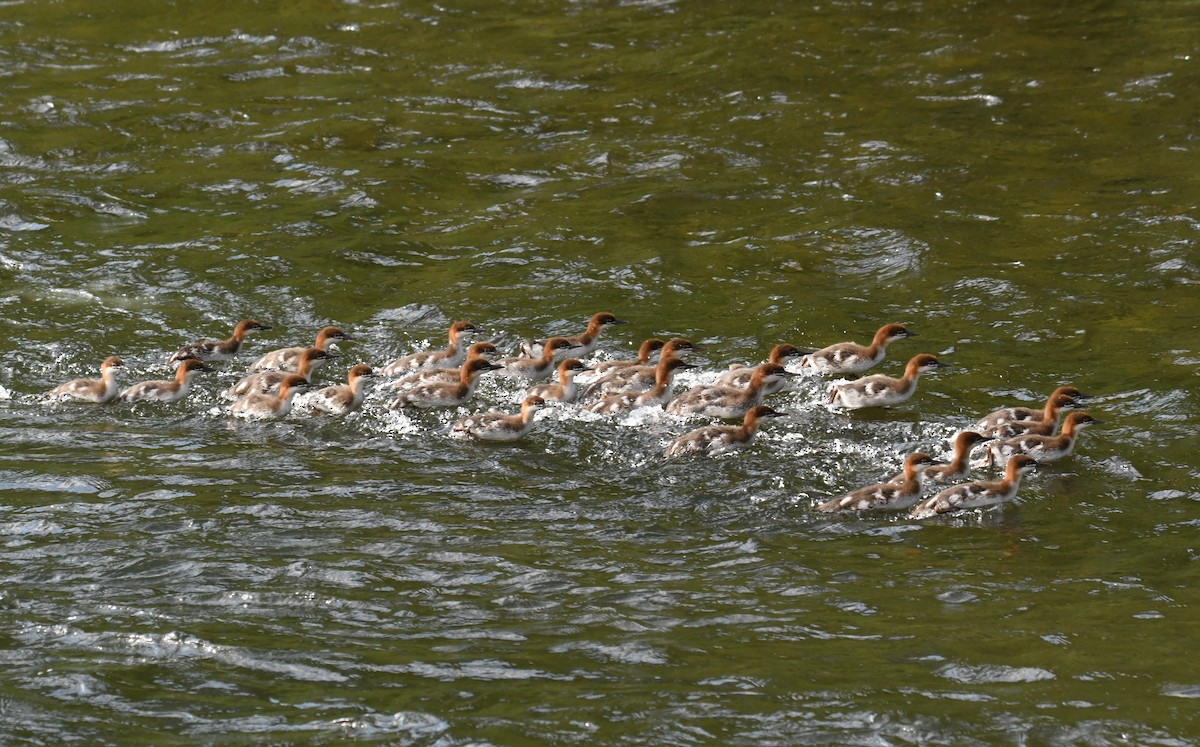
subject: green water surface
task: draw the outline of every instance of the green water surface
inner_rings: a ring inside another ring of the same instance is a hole
[[[1192,2],[366,2],[26,2],[0,8],[0,455],[0,744],[798,745],[967,744],[1189,745],[1199,740],[1198,378],[1200,19]],[[383,364],[415,349],[443,345],[449,322],[469,318],[508,353],[522,337],[576,332],[601,309],[630,322],[606,332],[599,357],[626,357],[644,337],[684,336],[704,346],[680,388],[787,341],[806,347],[868,337],[883,322],[904,322],[919,336],[894,344],[880,370],[896,376],[909,356],[929,351],[953,367],[922,378],[915,398],[898,408],[849,414],[824,407],[825,383],[808,379],[770,402],[792,416],[769,423],[747,452],[713,460],[662,461],[667,440],[698,424],[651,411],[610,419],[553,407],[522,443],[496,446],[449,440],[445,427],[469,411],[515,407],[520,387],[488,379],[471,407],[407,416],[389,411],[379,390],[349,418],[233,423],[217,393],[239,377],[242,363],[222,365],[178,405],[48,406],[38,395],[120,353],[130,381],[168,376],[163,359],[186,341],[223,335],[248,315],[273,325],[249,340],[247,355],[308,341],[321,325],[335,323],[360,338],[316,378],[334,384],[352,362]],[[1085,432],[1074,455],[1028,477],[1015,504],[919,524],[900,516],[824,517],[814,504],[890,474],[913,449],[943,454],[953,433],[1005,403],[1037,404],[1066,382],[1097,396],[1087,406],[1104,423]]]

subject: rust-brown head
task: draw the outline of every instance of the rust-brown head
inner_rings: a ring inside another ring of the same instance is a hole
[[[912,376],[944,367],[949,367],[949,364],[940,362],[933,354],[920,354],[910,359],[906,367],[905,376]]]
[[[619,319],[611,313],[607,312],[598,312],[591,317],[588,327],[588,331],[594,334],[602,327],[615,324],[624,324],[626,321]]]
[[[956,452],[968,453],[977,444],[989,441],[994,440],[994,437],[984,435],[974,431],[962,431],[956,436],[954,444]]]
[[[778,411],[766,405],[758,405],[749,409],[744,416],[743,422],[748,425],[754,423],[763,418],[785,417],[787,413]]]
[[[250,331],[260,331],[271,330],[270,326],[258,322],[252,319],[243,319],[236,324],[233,334],[233,337],[238,340],[242,340]]]
[[[329,344],[337,342],[353,341],[355,339],[336,326],[326,326],[319,331],[316,337],[316,343],[315,347],[326,349]]]
[[[908,337],[914,337],[918,335],[906,329],[903,325],[895,323],[890,323],[879,328],[876,333],[873,340],[873,344],[878,345],[886,345],[896,340]]]

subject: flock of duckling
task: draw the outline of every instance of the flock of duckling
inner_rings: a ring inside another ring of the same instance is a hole
[[[881,326],[868,346],[846,341],[817,350],[802,350],[790,344],[776,345],[762,365],[731,367],[714,382],[698,385],[677,396],[671,390],[676,371],[697,368],[680,357],[698,348],[686,339],[646,339],[635,359],[585,362],[607,326],[625,323],[607,311],[595,314],[582,334],[523,341],[519,356],[498,358],[494,343],[468,341],[479,329],[464,320],[451,324],[447,349],[415,352],[377,368],[362,364],[350,367],[346,384],[314,389],[310,381],[314,371],[333,358],[329,346],[354,339],[332,325],[319,330],[313,345],[282,348],[263,355],[250,366],[249,373],[222,394],[231,401],[230,415],[254,420],[287,417],[299,392],[301,405],[313,413],[343,415],[361,407],[368,379],[390,377],[382,386],[397,392],[388,409],[455,407],[470,402],[481,374],[491,371],[529,385],[518,413],[482,412],[459,419],[450,427],[450,435],[502,442],[519,439],[531,429],[537,409],[548,402],[579,403],[595,414],[622,414],[644,407],[662,407],[672,414],[742,420],[740,425],[706,425],[679,436],[665,448],[664,457],[719,455],[751,444],[762,419],[785,415],[762,403],[764,398],[785,388],[791,378],[807,374],[844,377],[862,374],[882,361],[891,342],[916,335],[898,323]],[[1080,429],[1099,422],[1081,410],[1068,413],[1058,428],[1060,412],[1080,404],[1087,396],[1072,386],[1058,387],[1042,408],[1009,407],[987,414],[973,429],[956,435],[952,461],[942,466],[926,453],[909,454],[898,476],[818,504],[818,511],[905,511],[918,518],[1005,502],[1014,498],[1022,476],[1041,464],[1070,455]],[[142,381],[120,391],[115,376],[124,363],[115,355],[104,360],[100,379],[75,379],[48,392],[50,400],[175,402],[187,396],[196,373],[214,370],[207,364],[236,357],[250,332],[271,329],[253,320],[242,320],[227,340],[205,340],[184,346],[166,361],[176,367],[173,379]],[[910,358],[900,379],[876,374],[834,384],[827,393],[829,405],[849,409],[897,405],[913,397],[920,374],[946,365],[927,353]],[[1006,460],[1002,479],[965,482],[973,466],[990,467],[998,460]],[[951,486],[923,500],[924,484],[949,482]],[[987,443],[984,458],[974,466],[969,462],[974,447]],[[582,372],[593,377],[584,385],[575,380]],[[796,358],[798,372],[784,366]],[[557,372],[557,382],[540,383]]]

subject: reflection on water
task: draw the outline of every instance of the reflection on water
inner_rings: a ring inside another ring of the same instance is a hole
[[[9,334],[0,368],[0,608],[6,615],[0,741],[117,743],[238,738],[455,744],[563,743],[764,744],[1021,741],[1098,744],[1195,742],[1195,673],[1188,667],[1196,523],[1195,284],[1191,16],[1166,0],[1128,8],[748,4],[598,3],[235,6],[9,5],[0,12],[5,128],[0,150],[0,307]],[[479,444],[447,438],[449,424],[477,408],[513,409],[520,388],[485,378],[472,408],[397,414],[381,389],[347,418],[233,423],[219,395],[241,372],[226,363],[179,406],[46,406],[38,395],[120,353],[127,382],[163,376],[162,359],[186,340],[220,336],[245,315],[271,322],[246,355],[301,342],[330,322],[360,338],[316,378],[339,383],[347,367],[442,345],[450,321],[470,318],[507,352],[523,337],[575,332],[600,308],[632,322],[606,333],[599,357],[625,356],[646,336],[685,336],[706,346],[678,387],[710,380],[731,363],[757,361],[778,341],[810,346],[866,337],[883,321],[903,321],[920,335],[896,344],[878,370],[895,375],[920,351],[953,363],[900,408],[844,414],[823,405],[829,382],[806,379],[770,401],[791,416],[771,423],[748,451],[720,459],[662,461],[663,446],[696,423],[648,409],[614,419],[554,406],[518,444]],[[946,456],[953,433],[1001,403],[1036,403],[1068,381],[1098,396],[1088,407],[1106,422],[1083,435],[1075,455],[1026,479],[1016,504],[917,524],[900,517],[817,515],[816,502],[890,475],[915,448]]]

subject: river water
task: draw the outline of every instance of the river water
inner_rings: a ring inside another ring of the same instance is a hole
[[[978,744],[1183,745],[1200,741],[1198,481],[1200,216],[1200,26],[1192,2],[560,2],[26,2],[0,6],[0,315],[6,331],[0,377],[0,744],[800,745]],[[515,407],[517,387],[487,379],[470,407],[404,416],[375,390],[361,412],[342,418],[233,423],[217,393],[239,377],[241,362],[198,377],[193,395],[177,405],[46,405],[40,394],[121,354],[127,382],[164,376],[167,353],[252,315],[274,327],[251,338],[242,362],[337,323],[359,339],[316,379],[333,384],[348,366],[442,345],[451,320],[470,319],[507,351],[523,337],[576,332],[601,309],[629,321],[606,332],[598,357],[623,357],[647,336],[684,336],[705,346],[680,384],[705,380],[733,362],[759,361],[773,344],[866,340],[882,322],[903,322],[920,336],[895,343],[879,370],[896,375],[909,355],[930,351],[953,367],[925,376],[909,404],[850,414],[823,406],[825,384],[809,380],[769,401],[792,416],[770,421],[749,451],[720,459],[663,461],[664,443],[695,424],[652,410],[614,419],[553,407],[518,444],[484,445],[448,439],[445,426],[469,411]],[[926,523],[895,516],[825,517],[814,504],[889,474],[915,448],[944,454],[952,433],[1004,403],[1035,404],[1067,382],[1095,396],[1076,454],[1025,479],[1017,503]]]

